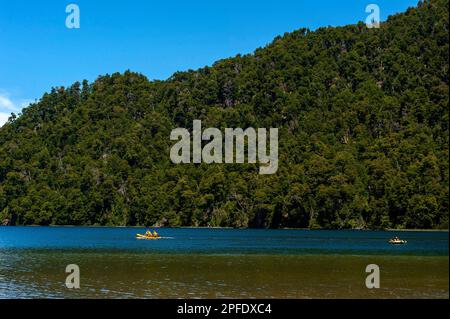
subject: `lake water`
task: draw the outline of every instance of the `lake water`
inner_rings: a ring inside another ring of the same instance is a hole
[[[180,229],[160,229],[161,240],[135,240],[136,233],[143,233],[145,229],[133,228],[34,227],[0,227],[0,298],[449,298],[449,283],[448,232],[324,231],[290,230]],[[66,275],[65,270],[68,264],[77,264],[80,269],[80,289],[67,289],[65,284]],[[368,263],[380,266],[380,289],[367,289],[365,283],[367,274],[365,270]],[[386,243],[395,234],[409,242],[405,245],[396,246]]]

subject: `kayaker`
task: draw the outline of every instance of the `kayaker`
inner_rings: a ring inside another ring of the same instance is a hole
[[[154,230],[153,235],[154,237],[158,237],[160,235],[155,231]]]
[[[152,237],[153,236],[150,230],[147,230],[145,234],[147,237]]]

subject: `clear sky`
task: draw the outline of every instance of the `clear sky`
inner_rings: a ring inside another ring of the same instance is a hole
[[[392,14],[403,11],[408,7],[416,5],[417,0],[271,0],[193,0],[189,1],[173,0],[129,0],[125,1],[87,0],[58,0],[24,1],[0,0],[0,126],[11,112],[17,113],[29,102],[39,98],[53,86],[65,86],[84,79],[92,81],[99,75],[130,69],[144,74],[150,79],[165,79],[175,72],[202,67],[222,58],[248,53],[270,42],[275,36],[304,27],[312,29],[322,26],[334,26],[350,24],[365,20],[368,14],[364,11],[367,5],[374,3],[380,7],[382,21]],[[80,29],[70,29],[66,27],[66,5],[76,3],[80,9]]]

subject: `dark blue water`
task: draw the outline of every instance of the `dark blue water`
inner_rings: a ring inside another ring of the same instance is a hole
[[[0,250],[30,249],[35,250],[90,250],[127,251],[150,253],[201,254],[266,254],[270,255],[274,254],[361,255],[400,255],[423,256],[448,256],[448,232],[401,232],[371,231],[279,230],[197,229],[190,228],[168,229],[160,229],[159,234],[166,238],[151,241],[134,239],[137,233],[144,233],[146,229],[132,228],[58,227],[0,227]],[[396,235],[409,242],[405,245],[396,246],[388,244],[387,240]]]

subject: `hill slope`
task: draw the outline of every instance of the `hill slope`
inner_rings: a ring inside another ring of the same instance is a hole
[[[403,14],[392,16],[378,29],[368,29],[362,24],[333,28],[322,28],[313,32],[302,29],[275,39],[271,44],[248,55],[223,60],[197,71],[179,72],[166,81],[149,82],[143,75],[130,72],[99,77],[94,83],[76,83],[68,88],[55,88],[0,129],[0,219],[11,224],[138,225],[265,227],[288,227],[369,228],[388,227],[431,228],[448,227],[449,199],[448,62],[449,52],[448,0],[421,3]],[[177,127],[192,127],[192,119],[202,119],[204,127],[279,127],[280,158],[278,174],[261,176],[256,165],[173,165],[169,159],[170,131]]]

